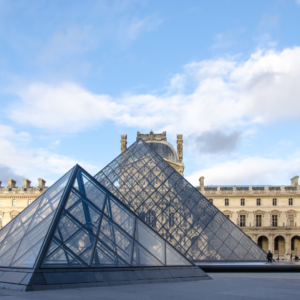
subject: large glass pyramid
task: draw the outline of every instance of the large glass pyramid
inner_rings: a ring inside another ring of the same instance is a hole
[[[153,229],[177,249],[183,255],[187,258],[194,261],[265,261],[266,253],[233,223],[228,219],[196,189],[146,144],[143,140],[139,139],[95,176],[97,180],[131,209],[135,214],[139,216]]]
[[[77,165],[64,176],[0,231],[0,267],[41,269],[48,268],[83,268],[104,267],[163,266],[194,266],[190,262],[139,218],[127,208],[90,175]]]

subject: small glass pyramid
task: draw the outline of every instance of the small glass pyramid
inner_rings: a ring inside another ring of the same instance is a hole
[[[266,254],[263,250],[226,217],[183,177],[146,144],[143,140],[139,139],[95,176],[97,180],[131,209],[137,215],[141,218],[154,230],[187,258],[194,261],[265,261]]]
[[[0,267],[33,268],[77,268],[110,267],[120,266],[124,267],[143,266],[194,266],[190,262],[126,207],[120,201],[104,188],[90,175],[77,165],[64,176],[0,231]]]

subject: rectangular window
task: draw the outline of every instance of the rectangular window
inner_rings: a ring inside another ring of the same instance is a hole
[[[261,199],[259,197],[257,200],[257,206],[261,206]]]
[[[240,227],[245,227],[246,225],[246,216],[244,215],[240,215]]]
[[[12,200],[12,206],[17,206],[17,200],[13,199],[15,200]]]
[[[241,206],[245,206],[245,199],[241,199]]]
[[[273,206],[277,206],[277,199],[275,197],[273,200]]]
[[[225,215],[226,218],[230,219],[230,215]]]
[[[28,205],[30,205],[32,202],[33,201],[29,199],[28,201]]]
[[[293,199],[291,198],[289,198],[289,206],[292,206],[293,204]]]
[[[287,224],[288,227],[294,227],[295,226],[294,219],[294,215],[288,215]]]
[[[229,206],[229,199],[225,199],[225,206]]]
[[[256,220],[255,218],[256,223],[256,227],[262,227],[262,215],[256,215]]]
[[[209,202],[213,204],[213,199],[209,199]]]
[[[272,226],[274,227],[278,227],[278,215],[272,215]]]

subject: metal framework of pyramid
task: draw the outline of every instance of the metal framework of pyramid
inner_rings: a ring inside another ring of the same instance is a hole
[[[172,246],[162,238],[143,221],[133,213],[83,169],[78,164],[23,211],[0,231],[0,268],[31,269],[37,270],[48,269],[74,268],[78,269],[85,268],[90,269],[102,267],[131,267],[195,266]],[[0,282],[4,281],[1,275]]]
[[[162,237],[175,247],[185,257],[193,261],[265,261],[266,253],[239,228],[227,218],[182,176],[146,144],[143,140],[139,139],[95,176],[98,181],[115,195]]]
[[[32,204],[0,231],[0,267],[34,268],[39,266],[43,268],[64,267],[70,268],[75,267],[150,266],[158,266],[193,265],[139,218],[138,218],[116,198],[98,183],[81,168],[77,166],[70,171]]]

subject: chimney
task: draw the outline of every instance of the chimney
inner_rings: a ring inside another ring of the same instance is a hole
[[[182,162],[183,158],[183,135],[181,134],[177,134],[177,152],[179,159],[180,162]]]
[[[23,178],[23,187],[27,189],[28,188],[30,188],[31,181],[27,180],[29,179]]]
[[[123,153],[127,148],[127,135],[121,135],[121,153]]]
[[[199,182],[201,190],[205,189],[204,188],[204,178],[206,178],[202,176],[199,178]]]
[[[291,185],[294,186],[298,186],[298,180],[299,176],[295,176],[289,180],[291,180]]]
[[[45,188],[45,185],[46,181],[41,178],[38,178],[39,186],[40,190],[41,189]]]
[[[8,188],[15,188],[16,186],[16,181],[12,179],[8,179]]]

